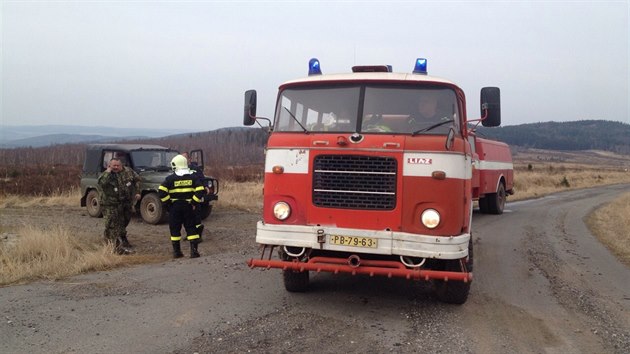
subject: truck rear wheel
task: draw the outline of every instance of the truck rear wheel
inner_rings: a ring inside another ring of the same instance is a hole
[[[298,272],[291,270],[283,270],[283,277],[285,289],[290,292],[303,292],[307,291],[309,283],[309,271]]]
[[[479,209],[482,214],[487,214],[488,212],[488,199],[485,197],[483,197],[478,200]]]
[[[451,280],[447,281],[439,280],[434,280],[434,288],[436,297],[443,302],[451,304],[464,304],[466,301],[470,290],[471,282],[455,281]],[[459,272],[461,271],[460,260],[449,260],[445,265],[443,270],[448,271]],[[469,243],[469,254],[466,263],[467,272],[472,272],[473,266],[473,254],[472,237]]]
[[[503,213],[506,199],[506,195],[505,188],[503,183],[499,183],[499,185],[497,189],[497,193],[488,194],[486,198],[487,198],[488,210],[489,213],[498,215]]]
[[[86,209],[88,213],[91,217],[103,217],[102,210],[100,205],[98,192],[93,189],[88,192],[88,193],[86,197]]]
[[[149,193],[144,196],[141,201],[140,206],[140,213],[142,218],[146,223],[151,224],[158,224],[166,220],[166,213],[162,205],[161,201],[158,197],[156,193]]]

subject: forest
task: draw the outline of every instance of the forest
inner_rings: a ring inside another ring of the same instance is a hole
[[[620,154],[630,154],[630,124],[612,121],[590,120],[568,122],[552,122],[536,123],[490,128],[478,127],[477,131],[479,135],[506,142],[510,145],[525,148],[532,148],[548,150],[574,151],[589,150],[597,150],[608,151]]]
[[[206,174],[217,178],[238,181],[261,180],[264,162],[264,150],[268,135],[267,131],[258,127],[254,128],[236,127],[209,131],[135,140],[124,140],[124,143],[141,143],[162,145],[182,152],[200,148],[204,151]],[[0,149],[0,195],[11,194],[48,195],[78,187],[86,147],[85,143],[51,145],[37,148],[28,147]],[[527,124],[494,128],[485,128],[480,126],[475,129],[478,135],[506,142],[514,148],[529,148],[565,151],[596,150],[608,151],[624,155],[630,154],[630,124],[608,121],[587,120],[571,122],[551,122]]]

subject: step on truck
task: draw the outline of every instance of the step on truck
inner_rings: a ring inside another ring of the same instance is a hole
[[[437,299],[449,303],[463,304],[467,299],[473,275],[473,247],[471,226],[474,201],[478,203],[480,212],[499,214],[503,211],[506,195],[512,193],[512,161],[508,145],[477,137],[473,129],[480,123],[488,127],[500,125],[500,90],[494,86],[481,89],[481,119],[467,120],[465,93],[451,81],[427,75],[425,59],[419,58],[412,73],[393,73],[390,65],[354,66],[351,73],[323,75],[318,59],[310,59],[308,77],[283,83],[279,88],[273,120],[256,116],[257,98],[255,89],[245,92],[244,126],[267,120],[270,133],[266,148],[262,220],[257,223],[256,242],[261,245],[262,255],[248,261],[249,267],[282,268],[285,289],[294,293],[308,290],[310,272],[326,272],[373,276],[399,277],[419,281],[432,281]]]

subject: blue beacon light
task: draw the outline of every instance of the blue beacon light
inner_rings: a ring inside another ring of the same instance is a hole
[[[319,60],[315,58],[311,58],[309,62],[309,69],[308,74],[309,76],[314,75],[320,75],[322,74]]]
[[[424,58],[417,58],[415,63],[415,67],[414,68],[413,73],[427,75],[427,60]]]

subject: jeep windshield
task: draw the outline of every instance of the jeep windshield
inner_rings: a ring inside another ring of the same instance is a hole
[[[274,125],[275,132],[332,133],[344,132],[414,134],[447,134],[451,126],[459,132],[459,111],[455,92],[449,88],[432,86],[428,87],[393,85],[351,85],[311,86],[304,87],[291,87],[282,91],[277,104]]]
[[[168,150],[138,150],[136,151],[131,151],[131,159],[135,170],[140,172],[149,170],[158,171],[170,171],[171,169],[170,162],[179,152]]]

